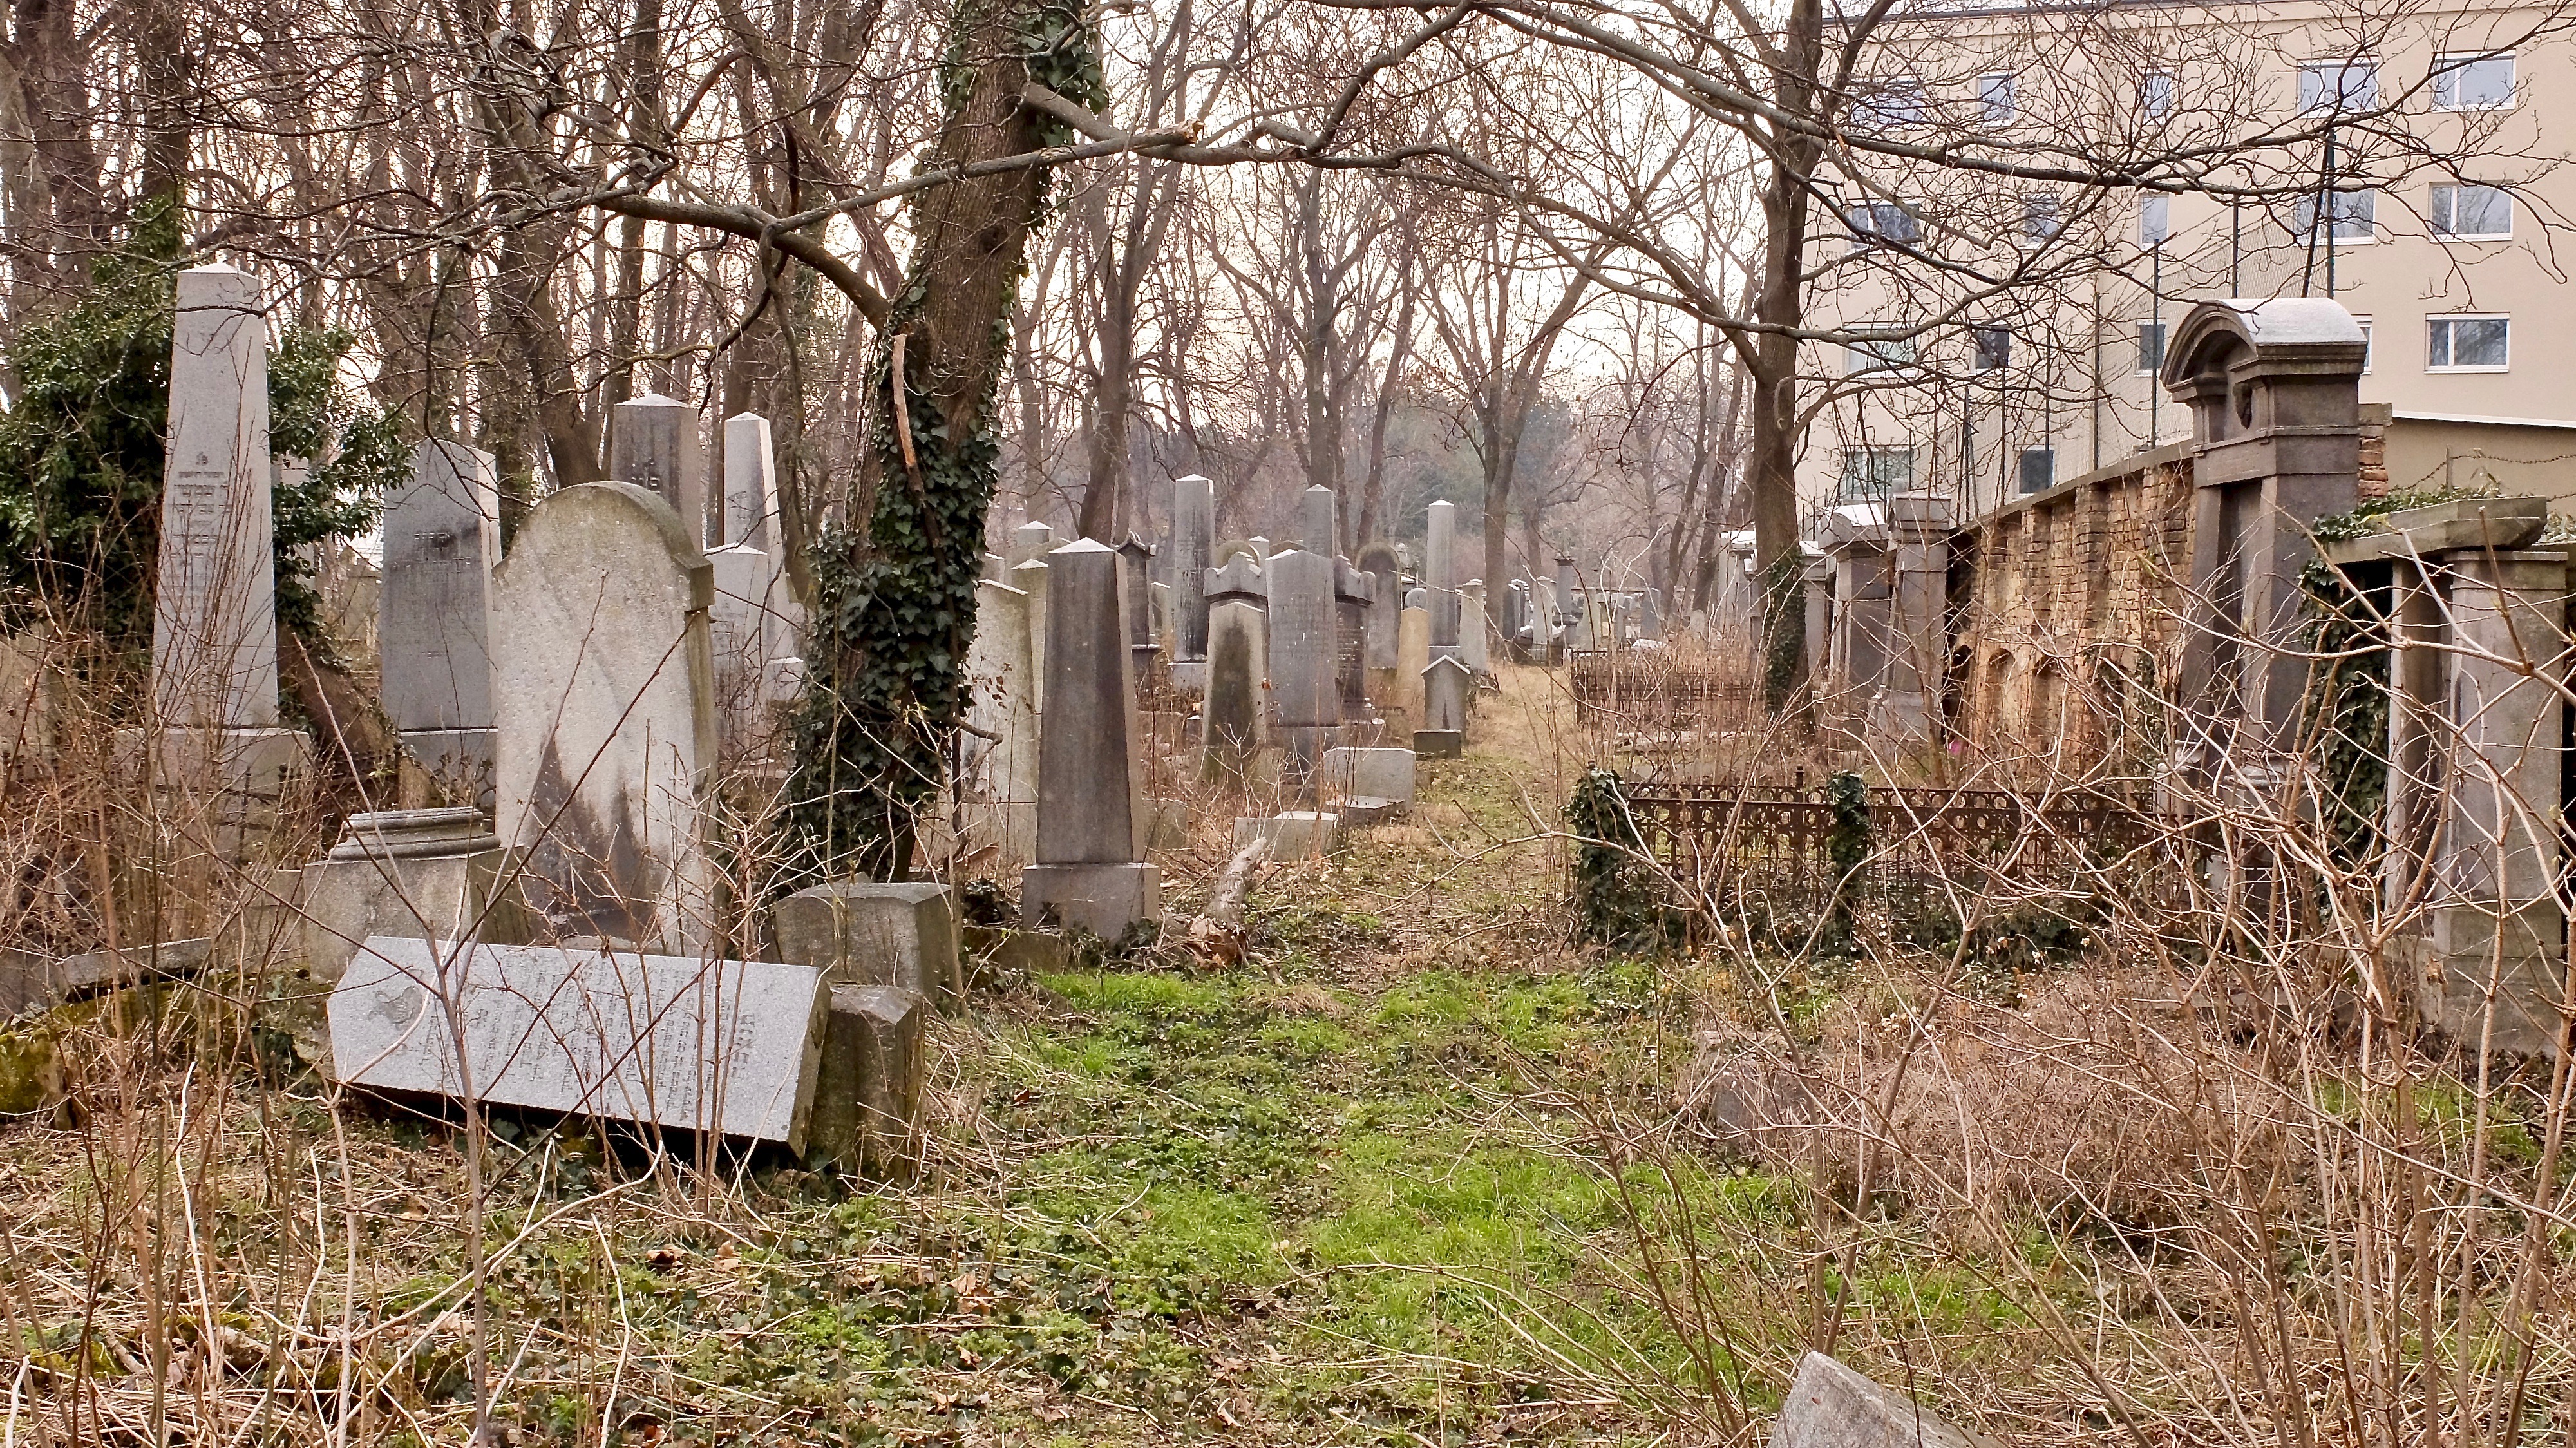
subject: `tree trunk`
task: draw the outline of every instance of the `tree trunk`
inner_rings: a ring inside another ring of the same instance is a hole
[[[1756,566],[1762,584],[1765,700],[1774,713],[1785,708],[1805,675],[1803,606],[1797,588],[1800,559],[1796,481],[1796,370],[1799,348],[1795,330],[1803,322],[1805,233],[1809,222],[1809,189],[1820,151],[1816,142],[1786,131],[1776,134],[1762,197],[1766,233],[1764,266],[1755,300],[1755,320],[1765,328],[1739,349],[1750,375],[1750,462]],[[1822,54],[1822,0],[1793,0],[1785,39],[1787,63],[1778,84],[1782,109],[1794,115],[1812,115]]]

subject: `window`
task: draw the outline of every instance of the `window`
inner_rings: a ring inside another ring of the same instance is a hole
[[[1846,346],[1844,356],[1844,370],[1846,375],[1892,370],[1909,366],[1916,361],[1916,345],[1913,336],[1864,339]]]
[[[2020,233],[2021,245],[2033,247],[2043,245],[2057,236],[2061,226],[2059,197],[2052,193],[2033,193],[2022,196],[2022,221]]]
[[[2433,70],[2434,105],[2437,109],[2458,111],[2506,108],[2513,104],[2515,79],[2514,57],[2509,54],[2447,55],[2437,57]]]
[[[2150,195],[2139,198],[2139,245],[2152,248],[2160,245],[2171,236],[2169,197],[2162,195]]]
[[[2141,78],[2139,90],[2141,111],[2148,120],[2157,121],[2168,119],[2174,112],[2178,91],[2176,76],[2168,72],[2150,72]]]
[[[2348,114],[2370,110],[2378,105],[2377,61],[2357,57],[2307,62],[2301,68],[2298,83],[2298,110],[2303,114],[2322,112]]]
[[[1869,127],[1881,129],[1899,129],[1924,124],[1926,110],[1923,86],[1919,79],[1912,77],[1899,77],[1885,81],[1859,99],[1855,107],[1856,117]]]
[[[2166,335],[2166,324],[2160,321],[2141,321],[2136,324],[2137,344],[2137,372],[2144,374],[2152,374],[2160,371],[2164,358]]]
[[[1977,79],[1977,91],[1984,123],[1990,126],[2009,125],[2018,117],[2015,77],[2012,73],[1997,72],[1980,75]]]
[[[2017,479],[2019,492],[2026,495],[2045,491],[2054,484],[2055,458],[2053,447],[2041,446],[2020,448],[2017,457]]]
[[[2451,316],[2428,318],[2427,368],[2434,371],[2506,371],[2509,353],[2509,319],[2501,316]]]
[[[1921,241],[1921,220],[1909,207],[1897,201],[1871,201],[1848,207],[1845,212],[1845,221],[1859,244],[1880,241],[1911,245]]]
[[[2365,315],[2353,318],[2364,335],[2365,353],[2363,372],[2368,373],[2372,371],[2374,362],[2373,333],[2373,319]]]
[[[2375,192],[2360,190],[2332,192],[2328,208],[2331,220],[2331,238],[2339,242],[2371,242],[2375,240]],[[2302,200],[2294,209],[2293,232],[2304,239],[2314,229],[2321,238],[2326,232],[2319,219],[2315,200]]]
[[[2434,236],[2465,239],[2497,239],[2509,237],[2512,229],[2512,201],[2510,193],[2498,187],[2478,185],[2434,185],[2430,193],[2430,224]]]
[[[1883,501],[1898,492],[1910,491],[1913,485],[1914,455],[1911,446],[1864,446],[1844,449],[1840,503]]]
[[[2008,369],[2011,364],[2012,330],[2005,326],[1981,326],[1974,329],[1974,371],[1985,372]]]

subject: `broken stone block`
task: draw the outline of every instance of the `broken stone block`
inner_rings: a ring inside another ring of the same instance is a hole
[[[961,1008],[964,993],[955,916],[946,886],[927,881],[881,882],[851,880],[835,882],[799,892],[778,903],[773,912],[772,929],[780,959],[823,969],[833,984],[889,986],[917,992],[943,1012]]]
[[[1450,730],[1416,730],[1413,735],[1413,751],[1419,758],[1444,759],[1459,759],[1463,757],[1463,731]]]
[[[1885,1388],[1823,1353],[1809,1352],[1803,1360],[1785,1402],[1772,1442],[1772,1448],[1996,1448],[1992,1440],[1956,1429],[1927,1412],[1907,1396]]]
[[[921,993],[895,987],[842,985],[832,988],[805,1154],[808,1166],[838,1165],[843,1171],[898,1179],[910,1176],[918,1160],[919,1114],[926,1064],[924,1041],[928,1008]]]
[[[338,981],[363,941],[374,935],[447,940],[474,938],[495,943],[524,943],[528,934],[515,887],[506,883],[512,858],[478,808],[460,807],[363,813],[349,817],[343,835],[324,859],[303,866],[301,935],[305,966],[326,989]]]
[[[1268,858],[1274,861],[1313,858],[1327,854],[1339,848],[1342,818],[1337,812],[1289,811],[1270,817],[1238,819],[1234,847],[1239,850],[1256,839],[1267,837],[1269,844]]]
[[[1411,749],[1393,748],[1336,747],[1325,755],[1325,774],[1331,789],[1342,796],[1382,799],[1401,807],[1414,800],[1417,760]]]

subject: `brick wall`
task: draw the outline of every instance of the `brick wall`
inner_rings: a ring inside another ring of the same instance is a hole
[[[2149,723],[2160,683],[2170,676],[2179,653],[2181,599],[2189,572],[2193,507],[2191,446],[2169,446],[2008,505],[1964,530],[1960,553],[1976,561],[1955,628],[1949,722],[1958,736],[1989,755],[2038,754],[2064,767],[2119,754],[2128,733]]]

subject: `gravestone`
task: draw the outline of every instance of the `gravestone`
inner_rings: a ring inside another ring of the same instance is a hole
[[[1430,649],[1434,659],[1454,654],[1459,647],[1460,617],[1456,560],[1455,504],[1440,500],[1429,505],[1427,516],[1424,583],[1430,617]]]
[[[1409,806],[1415,797],[1416,757],[1410,749],[1383,747],[1340,747],[1327,752],[1324,769],[1331,792],[1340,798],[1358,800],[1383,800],[1398,806]]]
[[[1578,632],[1582,624],[1584,604],[1574,558],[1561,554],[1556,560],[1557,575],[1553,589],[1554,614],[1557,636],[1552,642],[1550,663],[1560,662],[1565,651],[1581,646]]]
[[[481,810],[469,806],[359,813],[346,820],[341,837],[323,859],[306,864],[301,871],[300,928],[305,969],[326,987],[339,979],[362,942],[375,935],[452,940],[471,938],[497,943],[523,943],[529,930],[510,871],[512,857]]]
[[[1471,675],[1455,654],[1433,658],[1424,673],[1425,726],[1414,734],[1415,753],[1432,758],[1456,758],[1462,753],[1467,711],[1473,685]]]
[[[1261,535],[1253,535],[1247,542],[1257,560],[1266,566],[1273,554],[1273,547],[1269,539]]]
[[[1881,738],[1897,742],[1929,739],[1937,718],[1938,698],[1949,652],[1947,618],[1951,515],[1946,495],[1908,492],[1894,495],[1889,503],[1892,592],[1885,685],[1872,707],[1871,728]]]
[[[957,925],[946,886],[926,881],[884,882],[837,881],[800,891],[778,902],[772,913],[772,929],[779,959],[822,969],[833,984],[888,986],[919,993],[945,1012],[961,1008],[965,997]]]
[[[1255,759],[1269,741],[1267,632],[1263,580],[1250,556],[1237,556],[1209,575],[1209,652],[1201,722],[1201,779],[1241,786],[1249,781]]]
[[[1408,732],[1423,727],[1425,718],[1423,678],[1430,661],[1430,613],[1421,603],[1423,591],[1415,588],[1408,594],[1409,604],[1399,615],[1398,640],[1398,662],[1395,672],[1395,706],[1403,715],[1402,729]]]
[[[613,406],[608,480],[630,484],[652,492],[674,511],[693,547],[704,548],[707,535],[704,446],[696,409],[677,399],[656,393],[648,393]]]
[[[1176,680],[1190,687],[1203,687],[1204,662],[1209,657],[1208,572],[1215,566],[1213,484],[1207,477],[1193,474],[1176,480],[1170,562],[1177,609],[1173,625]]]
[[[1906,1396],[1883,1387],[1822,1353],[1810,1352],[1802,1360],[1770,1439],[1771,1448],[1996,1448],[1992,1441],[1954,1428]]]
[[[1304,549],[1328,557],[1339,555],[1337,528],[1337,496],[1331,486],[1317,485],[1304,489],[1300,496],[1300,518]]]
[[[532,508],[496,576],[495,615],[506,621],[493,638],[498,735],[497,822],[503,841],[526,852],[528,902],[558,939],[595,936],[676,953],[695,951],[710,932],[713,877],[700,834],[700,799],[717,751],[709,613],[713,597],[712,569],[675,514],[653,492],[621,482],[563,488]]]
[[[1034,700],[1037,666],[1032,642],[1029,594],[1004,584],[979,580],[976,631],[966,657],[967,722],[976,728],[961,739],[962,762],[960,786],[969,852],[994,849],[1004,870],[1018,869],[1035,860],[1038,759],[1038,718]]]
[[[807,966],[553,947],[438,942],[381,936],[368,939],[330,993],[328,1015],[335,1080],[373,1089],[466,1097],[491,1105],[519,1106],[803,1147],[829,1002],[823,972]]]
[[[770,420],[746,411],[727,419],[724,425],[723,526],[721,542],[774,551],[777,544],[775,518],[776,495],[774,450]]]
[[[1054,531],[1049,525],[1032,521],[1018,526],[1012,533],[1010,560],[1014,566],[1041,559],[1056,547]]]
[[[1462,587],[1460,657],[1472,675],[1484,676],[1492,673],[1489,649],[1490,633],[1485,586],[1481,579],[1471,579]]]
[[[1150,678],[1159,647],[1153,624],[1149,569],[1153,553],[1152,548],[1132,533],[1117,549],[1121,562],[1127,637],[1132,655],[1131,668],[1140,684]]]
[[[1345,560],[1334,560],[1336,683],[1340,698],[1340,716],[1347,725],[1372,719],[1366,684],[1365,654],[1368,617],[1373,610],[1372,579]]]
[[[1159,871],[1143,862],[1149,824],[1137,778],[1138,725],[1119,556],[1094,540],[1080,540],[1049,554],[1045,711],[1040,735],[1036,862],[1022,872],[1022,909],[1030,925],[1056,920],[1115,942],[1140,922],[1160,922]]]
[[[1272,556],[1264,570],[1268,585],[1269,664],[1273,705],[1289,778],[1301,791],[1308,788],[1323,751],[1332,746],[1340,719],[1333,561],[1322,555],[1292,548]]]
[[[496,474],[493,457],[455,442],[428,439],[415,448],[410,478],[389,498],[384,512],[379,643],[382,704],[407,753],[453,797],[487,805],[493,794],[495,709],[489,648],[492,570],[500,555]]]
[[[1033,667],[1027,679],[1029,707],[1042,718],[1047,677],[1046,654],[1049,637],[1049,564],[1034,557],[1009,569],[1008,584],[1027,599],[1026,612]]]
[[[713,589],[708,622],[720,745],[728,764],[741,764],[774,744],[775,730],[765,717],[772,690],[769,600],[775,584],[773,560],[765,550],[748,544],[728,544],[706,552]]]
[[[1398,616],[1401,611],[1401,566],[1394,548],[1381,540],[1362,547],[1355,566],[1369,576],[1371,605],[1366,631],[1366,665],[1372,671],[1392,670],[1396,664]],[[1374,689],[1372,699],[1383,699]]]
[[[1830,655],[1836,569],[1834,560],[1817,544],[1802,542],[1801,578],[1804,634],[1803,680],[1820,689],[1836,665]],[[1761,620],[1757,610],[1751,622],[1758,663],[1760,659]]]

